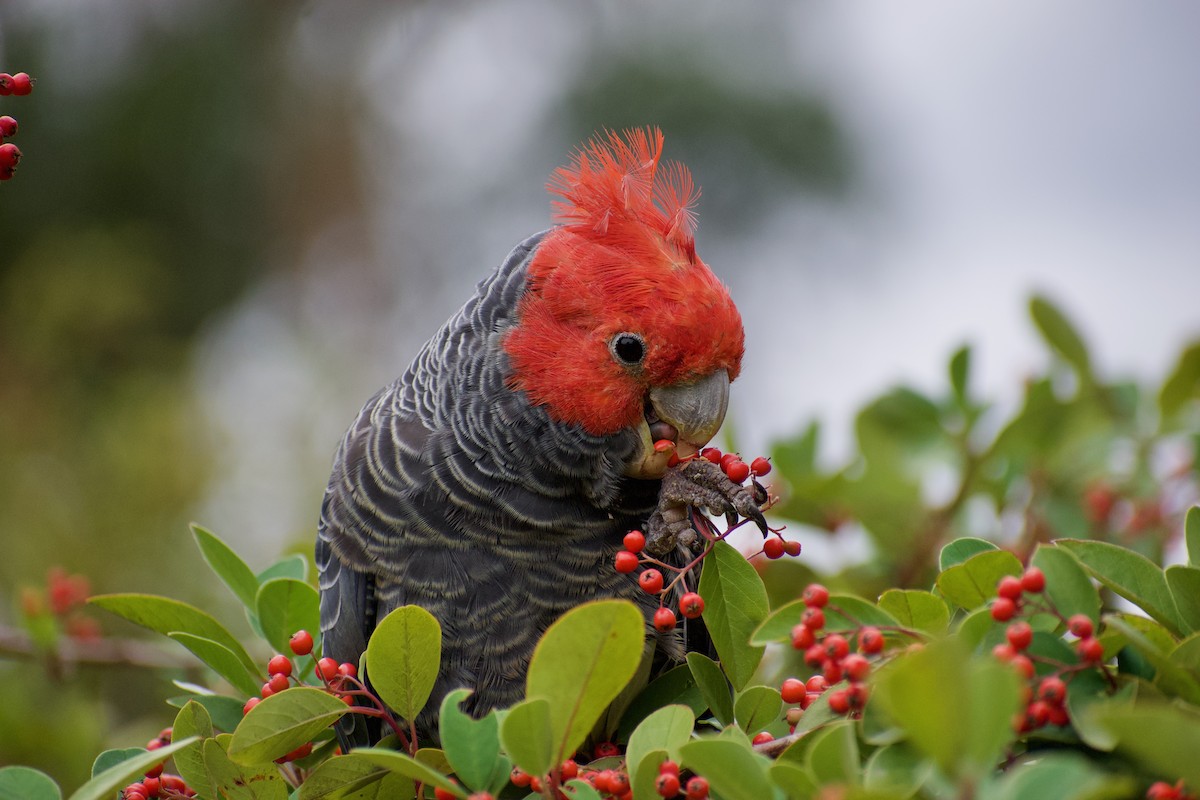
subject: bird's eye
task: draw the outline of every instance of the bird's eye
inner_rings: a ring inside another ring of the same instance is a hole
[[[623,365],[632,366],[640,364],[645,357],[645,344],[641,337],[632,333],[619,333],[610,342],[610,348],[617,361]]]

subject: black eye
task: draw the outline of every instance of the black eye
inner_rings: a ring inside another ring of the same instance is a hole
[[[620,333],[611,340],[610,347],[616,359],[621,363],[628,366],[640,364],[645,356],[645,346],[641,337],[631,333]]]

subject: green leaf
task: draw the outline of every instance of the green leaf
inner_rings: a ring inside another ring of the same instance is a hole
[[[616,698],[638,669],[643,650],[645,623],[641,613],[631,602],[620,600],[592,601],[572,609],[557,620],[543,635],[532,656],[527,674],[526,697],[543,697],[549,701],[552,735],[556,749],[556,764],[577,750],[611,702]]]
[[[769,767],[768,774],[771,782],[783,790],[785,796],[789,798],[805,798],[817,796],[818,787],[809,772],[796,764],[786,761],[777,761]]]
[[[717,663],[703,654],[693,652],[686,655],[687,664],[706,703],[718,722],[724,725],[732,723],[734,718],[731,688],[724,674]]]
[[[1182,641],[1171,651],[1170,658],[1176,664],[1200,674],[1200,632],[1190,636]]]
[[[291,688],[268,697],[254,707],[236,728],[228,749],[229,758],[238,764],[247,765],[267,763],[310,741],[349,710],[340,699],[319,689],[301,686]]]
[[[807,754],[807,766],[818,784],[835,783],[858,784],[860,779],[860,760],[858,744],[852,721],[842,721],[828,726],[811,734],[813,740],[809,746]]]
[[[414,788],[411,779],[391,772],[385,768],[354,755],[334,756],[317,765],[304,781],[300,788],[298,800],[330,800],[347,797],[377,798],[381,800],[398,797],[412,797]],[[400,785],[392,787],[386,785],[384,778],[391,778]]]
[[[997,550],[979,553],[969,558],[963,563],[949,567],[938,576],[936,584],[941,595],[950,602],[968,611],[975,609],[994,597],[999,580],[1006,575],[1020,575],[1023,570],[1020,560],[1010,552]]]
[[[1174,647],[1174,642],[1170,640],[1155,642],[1151,635],[1137,629],[1133,620],[1116,615],[1110,615],[1105,618],[1106,625],[1111,629],[1121,634],[1131,645],[1154,666],[1156,673],[1154,683],[1170,694],[1176,694],[1185,700],[1194,704],[1200,704],[1200,681],[1186,669],[1171,659],[1169,653]]]
[[[567,796],[573,800],[602,800],[600,793],[588,782],[578,779],[572,779],[560,788]]]
[[[507,781],[511,765],[500,753],[499,721],[495,711],[476,721],[458,707],[472,692],[467,689],[458,689],[447,694],[442,703],[439,714],[440,737],[447,760],[460,781],[474,791],[487,791],[497,795]]]
[[[799,624],[801,616],[806,607],[803,600],[798,599],[785,604],[769,614],[752,632],[748,641],[753,645],[763,645],[778,643],[790,642],[792,628]]]
[[[1135,783],[1131,777],[1106,770],[1079,753],[1071,752],[1042,753],[1031,761],[1017,763],[1005,773],[994,796],[998,800],[1026,800],[1030,798],[1054,798],[1058,800],[1122,800],[1137,796]]]
[[[275,578],[290,578],[302,581],[307,581],[308,573],[308,561],[303,555],[294,554],[282,558],[261,572],[256,576],[259,586]]]
[[[1014,670],[988,656],[971,657],[963,644],[952,638],[931,642],[924,649],[901,656],[879,671],[871,702],[879,702],[893,721],[907,731],[911,745],[934,760],[946,776],[964,779],[978,779],[991,772],[999,756],[1014,737],[1010,721],[1021,705],[1018,688],[1018,676]],[[947,735],[947,731],[957,731],[956,735]]]
[[[44,773],[32,768],[21,766],[0,767],[0,800],[61,800],[62,796],[61,791],[53,779]]]
[[[243,719],[243,711],[244,701],[221,695],[185,695],[169,698],[166,703],[179,709],[191,701],[199,703],[208,713],[216,730],[228,732],[232,732]]]
[[[1056,544],[1075,556],[1089,573],[1106,587],[1135,604],[1177,636],[1182,632],[1180,617],[1162,569],[1142,555],[1116,545],[1093,540],[1063,539]]]
[[[262,677],[249,672],[238,656],[222,644],[211,639],[183,632],[176,631],[168,634],[169,638],[180,643],[244,695],[251,696],[258,694],[261,689]]]
[[[441,654],[441,629],[434,616],[420,606],[410,605],[394,609],[379,623],[370,638],[365,655],[367,675],[379,697],[400,716],[407,720],[414,720],[425,705],[433,689],[440,666]]]
[[[257,672],[258,667],[237,639],[211,615],[186,603],[159,596],[129,593],[101,595],[90,598],[89,602],[118,615],[134,623],[167,636],[173,632],[184,632],[212,640],[228,648],[251,674]]]
[[[893,743],[879,748],[871,755],[864,766],[863,783],[868,790],[883,792],[893,792],[903,797],[911,797],[928,781],[933,770],[932,762],[927,759],[918,757],[914,750],[905,743]]]
[[[144,748],[138,747],[107,749],[97,756],[92,765],[91,776],[93,777],[118,764],[141,755],[148,751]]]
[[[1090,361],[1086,345],[1074,326],[1070,323],[1062,312],[1047,299],[1041,296],[1035,296],[1030,302],[1030,310],[1034,323],[1047,343],[1069,364],[1073,367],[1082,379],[1089,382],[1091,377]]]
[[[894,589],[883,592],[878,604],[881,609],[891,614],[902,626],[919,630],[935,635],[940,635],[946,632],[950,618],[949,609],[944,601],[931,593],[919,590],[900,590]]]
[[[223,747],[229,737],[205,740],[203,744],[204,763],[215,795],[223,800],[287,800],[288,787],[273,764],[243,765],[233,762]]]
[[[968,396],[967,391],[971,360],[971,346],[964,345],[955,351],[950,360],[948,370],[952,392],[958,406],[963,407],[967,406]]]
[[[996,551],[1000,549],[993,543],[983,539],[971,537],[963,537],[952,541],[943,546],[939,554],[939,571],[944,571],[950,567],[964,562],[973,556],[983,552]]]
[[[1171,419],[1193,399],[1200,397],[1200,341],[1189,345],[1183,352],[1178,363],[1161,388],[1158,400],[1161,417],[1165,422]]]
[[[122,761],[107,768],[93,777],[71,795],[69,800],[106,800],[126,785],[144,774],[147,770],[163,761],[176,752],[190,745],[197,740],[189,737],[174,742],[161,748]]]
[[[552,725],[550,704],[546,699],[538,697],[525,700],[511,707],[500,721],[500,738],[506,753],[519,768],[532,775],[545,775],[556,762],[556,741]]]
[[[630,737],[626,750],[627,765],[639,765],[631,768],[630,777],[632,782],[636,782],[642,760],[652,751],[661,750],[677,757],[679,748],[688,742],[695,723],[695,717],[690,708],[680,705],[668,705],[651,714],[641,722]]]
[[[194,523],[190,526],[197,545],[203,557],[213,571],[243,604],[252,611],[255,607],[255,597],[260,583],[252,570],[224,541],[206,529]]]
[[[681,704],[690,708],[694,717],[701,714],[709,708],[688,665],[682,664],[665,672],[644,688],[632,701],[620,721],[616,741],[627,741],[633,730],[648,716],[656,710],[672,704]]]
[[[735,689],[741,689],[749,682],[761,660],[765,648],[748,644],[751,636],[767,616],[769,611],[765,588],[756,571],[736,549],[724,541],[718,541],[704,561],[698,590],[705,602],[705,622],[725,672]]]
[[[172,736],[176,739],[197,737],[197,742],[177,752],[173,758],[177,773],[194,789],[201,795],[209,795],[213,792],[204,763],[202,740],[209,739],[215,735],[210,715],[201,703],[191,700],[176,715],[172,728]]]
[[[779,718],[783,705],[780,692],[772,687],[757,685],[748,687],[737,695],[734,704],[734,717],[743,730],[749,733],[758,733]]]
[[[385,768],[392,772],[432,786],[439,787],[452,793],[457,797],[463,798],[467,796],[460,786],[456,785],[446,776],[424,763],[402,752],[373,749],[357,749],[352,751],[351,755],[362,760]]]
[[[743,743],[732,739],[718,738],[693,741],[680,748],[681,765],[705,776],[709,781],[713,794],[725,800],[765,800],[774,796],[767,774],[768,760],[754,752]]]
[[[630,786],[634,800],[653,800],[659,796],[656,789],[656,782],[661,764],[669,758],[666,749],[652,749],[648,751],[635,753],[637,761],[626,755],[626,761],[630,782]]]
[[[864,625],[887,627],[898,626],[899,622],[889,613],[873,603],[860,597],[847,594],[831,594],[825,609],[826,631],[847,628],[854,628]]]
[[[1185,539],[1188,556],[1188,565],[1195,567],[1200,567],[1200,506],[1193,506],[1188,509],[1185,518]]]
[[[1057,547],[1039,544],[1035,550],[1030,563],[1043,571],[1046,577],[1046,594],[1057,610],[1066,618],[1079,613],[1088,616],[1094,623],[1098,623],[1101,605],[1099,592],[1077,560],[1067,552]]]
[[[319,630],[320,624],[318,593],[313,587],[303,581],[291,578],[274,578],[261,584],[255,598],[255,613],[264,636],[277,652],[287,652],[291,636],[298,630]]]
[[[1200,568],[1181,565],[1174,565],[1166,568],[1165,573],[1167,584],[1175,603],[1185,633],[1200,631]]]
[[[1140,763],[1153,774],[1183,779],[1190,788],[1200,785],[1200,760],[1195,755],[1200,752],[1200,714],[1180,706],[1141,701],[1133,705],[1121,702],[1102,704],[1098,703],[1089,708],[1090,723],[1106,729],[1116,742],[1116,749]]]

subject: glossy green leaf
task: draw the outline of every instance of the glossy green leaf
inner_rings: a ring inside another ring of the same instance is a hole
[[[749,638],[751,644],[760,646],[775,643],[790,643],[792,629],[800,623],[800,618],[806,607],[803,600],[799,599],[787,603],[774,610],[753,630]]]
[[[385,768],[354,755],[336,756],[318,764],[301,786],[296,800],[340,800],[345,797],[357,800],[388,800],[392,798],[412,796],[414,787],[411,779],[391,772]],[[402,793],[407,788],[407,794]]]
[[[681,705],[667,705],[652,713],[641,722],[631,735],[626,750],[627,763],[631,765],[639,765],[647,753],[656,750],[663,750],[677,758],[679,748],[689,740],[695,723],[695,716],[689,707]],[[631,780],[635,778],[637,767],[632,767]]]
[[[734,718],[745,732],[755,734],[763,730],[769,725],[778,720],[782,710],[783,703],[779,691],[772,687],[757,685],[748,687],[738,694],[734,702]]]
[[[1188,556],[1188,565],[1195,567],[1200,567],[1200,506],[1192,506],[1187,512],[1185,518],[1185,540]]]
[[[288,652],[289,642],[292,635],[299,630],[320,630],[319,601],[317,591],[307,583],[293,578],[275,578],[265,582],[259,587],[255,600],[256,617],[265,638],[277,652]]]
[[[1069,553],[1055,546],[1039,544],[1035,550],[1030,563],[1043,571],[1046,577],[1045,594],[1064,617],[1080,614],[1088,616],[1094,623],[1098,623],[1101,605],[1099,592],[1079,562]]]
[[[1175,603],[1184,633],[1200,632],[1200,567],[1174,565],[1166,568],[1165,573],[1167,584]]]
[[[1053,798],[1057,800],[1125,800],[1137,796],[1135,781],[1128,775],[1115,774],[1078,753],[1068,752],[1053,752],[1040,755],[1031,761],[1016,764],[1005,773],[996,790],[988,796],[999,800],[1028,800],[1032,798]]]
[[[1176,635],[1181,634],[1181,620],[1162,569],[1145,557],[1128,549],[1104,542],[1090,540],[1064,539],[1057,542],[1058,546],[1065,549],[1077,558],[1090,574],[1108,588],[1136,605]]]
[[[645,687],[633,700],[621,718],[616,741],[623,742],[628,740],[631,733],[643,720],[657,710],[672,704],[680,704],[689,707],[695,717],[703,713],[709,708],[688,665],[682,664],[668,670]]]
[[[1091,380],[1090,360],[1086,346],[1081,336],[1060,310],[1043,296],[1035,296],[1030,302],[1030,312],[1036,326],[1047,343],[1069,364],[1086,380]]]
[[[192,745],[179,751],[173,756],[176,772],[194,789],[201,795],[212,795],[212,789],[204,763],[203,749],[202,741],[213,737],[215,733],[210,715],[203,705],[192,699],[177,713],[172,726],[172,736],[176,739],[197,737],[197,741]]]
[[[144,774],[150,768],[160,763],[173,754],[197,741],[195,738],[184,738],[153,751],[145,751],[141,755],[121,761],[95,775],[71,795],[69,800],[107,800],[121,788]]]
[[[141,747],[130,747],[128,748],[117,748],[105,750],[98,755],[93,762],[90,776],[94,777],[107,770],[125,761],[143,755],[147,750]]]
[[[578,749],[610,703],[616,698],[637,670],[642,658],[645,624],[642,614],[631,602],[620,600],[592,601],[572,609],[547,629],[534,651],[527,674],[526,697],[542,697],[549,701],[552,734],[556,749],[556,761],[560,761]]]
[[[912,746],[933,759],[947,776],[977,779],[990,772],[1004,749],[1014,737],[1010,722],[1020,706],[1017,675],[1013,669],[987,656],[972,657],[963,644],[952,638],[931,642],[921,650],[901,656],[879,672],[871,701],[881,703],[891,719],[908,732]]]
[[[656,782],[661,764],[669,758],[666,749],[652,749],[647,751],[639,750],[632,758],[626,753],[626,761],[630,784],[634,800],[656,800],[659,796],[656,789]]]
[[[0,800],[62,800],[61,790],[52,778],[39,770],[22,766],[8,766],[0,768]]]
[[[1176,643],[1169,638],[1164,641],[1160,636],[1156,642],[1151,634],[1137,628],[1135,620],[1114,615],[1106,617],[1106,625],[1123,636],[1130,646],[1134,648],[1153,665],[1156,671],[1154,683],[1170,694],[1175,694],[1193,704],[1200,704],[1200,681],[1188,670],[1171,659],[1170,655]]]
[[[765,648],[748,644],[752,635],[769,613],[766,591],[756,571],[736,549],[724,541],[718,541],[704,561],[699,586],[706,607],[704,618],[724,671],[736,690],[748,684],[761,660]]]
[[[806,759],[809,771],[815,776],[817,784],[836,783],[856,784],[860,782],[860,760],[858,744],[853,723],[848,721],[840,721],[809,734],[813,739],[809,746]]]
[[[166,636],[173,632],[184,632],[215,641],[227,648],[238,658],[249,672],[256,672],[258,667],[240,643],[225,627],[209,614],[186,603],[159,596],[127,593],[93,596],[89,602],[118,615],[134,623]]]
[[[238,656],[222,644],[213,640],[188,633],[175,631],[168,634],[169,638],[181,644],[240,692],[248,697],[260,693],[263,677],[248,671]]]
[[[229,758],[240,765],[267,763],[310,741],[348,711],[347,705],[338,698],[319,689],[308,687],[294,687],[268,697],[254,707],[236,728],[228,749]]]
[[[767,759],[755,753],[746,744],[733,739],[717,738],[692,741],[680,748],[681,765],[707,777],[714,795],[726,800],[764,800],[775,796],[767,776],[767,769],[770,763]]]
[[[420,606],[410,605],[395,609],[379,622],[368,643],[365,658],[367,675],[378,695],[389,707],[406,720],[413,720],[426,704],[432,692],[440,666],[441,656],[441,629],[434,616]]]
[[[884,792],[893,792],[904,797],[912,797],[929,779],[933,770],[932,762],[920,756],[904,742],[885,745],[875,750],[868,759],[863,769],[863,784],[869,790]]]
[[[878,604],[881,609],[889,613],[902,626],[926,632],[935,635],[940,635],[946,632],[950,618],[949,609],[944,600],[926,591],[893,589],[884,592],[880,597]]]
[[[964,537],[952,541],[943,546],[939,553],[939,571],[944,571],[950,567],[964,562],[973,556],[983,552],[995,551],[999,549],[994,543],[980,538]]]
[[[996,595],[996,588],[1000,579],[1006,575],[1020,575],[1023,570],[1021,562],[1011,552],[998,550],[979,553],[969,558],[963,563],[952,566],[941,572],[936,581],[938,591],[948,601],[967,610],[972,610],[982,605]]]
[[[253,571],[224,541],[203,527],[193,523],[190,527],[197,545],[203,557],[217,576],[248,609],[254,610],[259,582]]]
[[[818,786],[808,771],[796,764],[789,761],[776,761],[769,766],[768,773],[769,780],[776,786],[783,790],[785,798],[804,798],[816,796]]]
[[[1170,652],[1170,657],[1173,662],[1200,675],[1200,633],[1189,636],[1181,642]]]
[[[169,698],[166,703],[176,708],[181,708],[190,701],[196,702],[203,706],[211,718],[214,728],[219,731],[232,732],[242,720],[244,701],[223,695],[183,695]]]
[[[205,765],[210,783],[216,796],[224,800],[285,800],[288,796],[288,786],[274,765],[269,762],[252,765],[239,764],[231,759],[225,749],[227,737],[204,740],[202,747]]]
[[[573,779],[560,788],[571,800],[602,800],[600,793],[588,782],[578,779]]]
[[[826,622],[824,630],[829,631],[854,628],[864,625],[887,627],[898,626],[899,622],[891,614],[868,600],[852,595],[835,593],[830,595],[829,601],[824,610]]]
[[[459,705],[472,693],[466,689],[458,689],[447,694],[442,703],[439,714],[440,737],[447,760],[462,784],[475,791],[486,791],[497,794],[507,781],[512,764],[500,754],[499,720],[494,711],[477,721],[461,710]]]
[[[1196,756],[1200,751],[1200,714],[1176,705],[1148,702],[1132,704],[1118,702],[1093,705],[1089,711],[1091,723],[1107,730],[1116,743],[1116,750],[1137,761],[1153,774],[1182,778],[1188,786],[1200,786],[1200,760]]]
[[[734,721],[731,688],[719,665],[703,654],[693,652],[686,655],[687,664],[706,703],[717,721],[724,726]]]
[[[515,764],[530,775],[545,775],[556,762],[557,744],[552,724],[550,704],[546,699],[538,697],[525,700],[511,707],[500,721],[500,738],[505,751]]]
[[[289,578],[302,581],[307,581],[308,575],[308,561],[303,555],[293,554],[280,559],[261,572],[256,577],[259,585],[277,578]]]
[[[392,772],[422,783],[449,791],[459,798],[466,798],[467,794],[461,787],[455,784],[445,775],[419,760],[402,752],[377,749],[358,749],[351,751],[351,755],[366,762],[382,767]]]

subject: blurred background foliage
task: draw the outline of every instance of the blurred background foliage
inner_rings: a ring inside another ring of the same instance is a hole
[[[687,162],[703,186],[701,248],[746,310],[750,354],[732,421],[747,452],[771,450],[786,486],[781,515],[795,521],[814,561],[773,567],[767,582],[778,600],[814,569],[865,595],[891,584],[923,585],[932,545],[947,533],[987,535],[1022,549],[1056,531],[1114,536],[1141,523],[1147,552],[1160,557],[1189,491],[1198,350],[1188,351],[1158,407],[1131,382],[1112,383],[1061,334],[1052,307],[1037,318],[1057,357],[1018,397],[984,400],[997,371],[963,349],[942,386],[901,388],[869,401],[837,441],[853,409],[820,387],[886,386],[907,363],[906,333],[877,313],[890,285],[868,240],[917,210],[920,180],[897,188],[879,153],[906,143],[853,102],[854,75],[838,75],[832,45],[870,47],[847,33],[850,24],[811,3],[769,2],[751,14],[710,4],[584,5],[573,14],[549,3],[276,3],[12,0],[0,5],[0,69],[29,71],[39,82],[30,98],[0,98],[0,112],[18,117],[24,160],[17,178],[0,186],[0,625],[18,629],[53,564],[89,576],[94,591],[145,591],[188,599],[226,618],[234,605],[203,581],[185,524],[195,518],[227,537],[261,569],[281,551],[307,552],[333,446],[363,399],[402,370],[413,352],[508,248],[548,222],[543,182],[574,146],[597,130],[654,123],[667,131],[667,157]],[[46,655],[0,659],[0,762],[35,765],[74,787],[103,746],[141,743],[163,725],[162,702],[184,671],[37,663]],[[1079,502],[1098,487],[1112,490],[1112,516],[1100,520]],[[928,308],[967,308],[963,299],[924,296],[904,317],[933,317]],[[834,397],[833,425],[801,425]],[[133,632],[106,617],[103,632],[120,638]],[[1165,475],[1188,485],[1161,496]],[[1188,28],[1163,11],[1162,29]],[[935,366],[938,352],[921,352],[917,362]],[[1021,322],[1016,305],[998,312]]]

